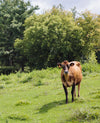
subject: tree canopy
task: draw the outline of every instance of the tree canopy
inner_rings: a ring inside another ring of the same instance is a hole
[[[94,50],[97,45],[98,40],[100,31],[99,32],[100,27],[100,23],[98,23],[98,16],[94,15],[87,11],[83,13],[79,17],[75,19],[72,12],[65,11],[61,8],[59,8],[53,7],[51,10],[41,15],[37,15],[35,14],[31,16],[25,20],[25,24],[24,38],[22,39],[16,39],[15,44],[15,49],[19,49],[19,45],[21,47],[21,51],[22,55],[24,53],[26,57],[27,61],[26,64],[32,68],[37,68],[39,69],[49,67],[54,67],[58,61],[61,61],[65,59],[69,60],[78,60],[87,59],[90,53]]]
[[[22,0],[0,0],[0,65],[3,66],[13,66],[15,61],[14,62],[15,58],[15,54],[16,56],[14,49],[14,43],[16,38],[21,38],[22,40],[23,36],[23,32],[25,29],[23,25],[26,18],[33,14],[36,9],[37,11],[38,7],[39,6],[32,7],[34,6],[31,6],[30,2],[25,2]]]

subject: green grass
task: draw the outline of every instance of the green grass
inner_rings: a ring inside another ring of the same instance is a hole
[[[72,103],[71,98],[71,88],[68,88],[69,95],[68,96],[68,104],[65,104],[65,96],[60,77],[60,73],[61,69],[55,68],[49,68],[45,70],[35,70],[29,73],[19,73],[7,75],[1,75],[0,78],[0,123],[91,123],[99,123],[100,121],[100,69],[100,65],[98,65],[98,71],[91,71],[91,72],[87,70],[83,72],[83,79],[81,84],[80,97],[80,98],[76,97],[75,102]]]

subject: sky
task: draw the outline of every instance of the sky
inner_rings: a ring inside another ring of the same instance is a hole
[[[72,8],[76,7],[76,8],[79,13],[83,11],[84,12],[86,10],[88,10],[92,13],[96,14],[100,14],[100,0],[29,0],[33,6],[38,5],[40,9],[35,13],[43,14],[41,13],[45,12],[43,11],[50,10],[54,5],[57,6],[60,4],[64,7],[64,10],[69,10],[69,12]]]

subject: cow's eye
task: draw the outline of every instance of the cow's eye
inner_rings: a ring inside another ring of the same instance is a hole
[[[65,71],[65,65],[62,65],[62,67]]]

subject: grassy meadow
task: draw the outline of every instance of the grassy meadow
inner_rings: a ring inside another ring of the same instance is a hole
[[[71,103],[71,88],[68,88],[69,95],[68,93],[69,104],[65,104],[65,96],[60,77],[60,73],[61,69],[55,68],[49,68],[45,70],[35,70],[29,73],[22,73],[18,72],[15,74],[5,75],[1,75],[0,78],[0,123],[100,123],[100,65],[91,65],[87,64],[83,65],[83,79],[81,84],[80,97],[80,98],[76,97],[75,102]]]

